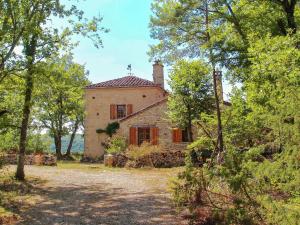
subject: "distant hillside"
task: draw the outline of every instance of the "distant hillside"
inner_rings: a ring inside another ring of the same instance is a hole
[[[84,150],[84,139],[82,135],[81,134],[77,134],[75,137],[72,148],[72,152],[83,152]],[[69,143],[70,137],[71,136],[64,136],[62,140],[62,151],[65,152],[66,152]],[[51,139],[51,143],[50,148],[51,151],[55,152],[55,146],[54,141],[55,140]]]

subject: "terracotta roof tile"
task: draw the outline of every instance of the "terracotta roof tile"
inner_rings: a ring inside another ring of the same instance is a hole
[[[160,86],[151,81],[134,76],[126,76],[124,77],[107,81],[95,84],[90,85],[85,88],[89,89],[98,88],[119,87],[156,87]]]

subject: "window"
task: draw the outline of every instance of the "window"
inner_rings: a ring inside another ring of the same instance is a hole
[[[118,105],[114,104],[111,104],[110,107],[110,119],[113,120],[117,119],[121,119],[132,114],[133,112],[133,105],[131,104],[122,104]]]
[[[173,142],[176,143],[186,142],[190,142],[188,136],[188,129],[173,128]]]
[[[142,128],[138,128],[138,145],[140,145],[144,142],[150,142],[150,128],[148,127],[140,127]]]
[[[122,118],[126,116],[126,105],[117,105],[117,117],[118,119]]]

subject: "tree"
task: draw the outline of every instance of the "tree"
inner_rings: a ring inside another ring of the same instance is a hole
[[[26,31],[22,37],[22,44],[24,49],[23,51],[25,59],[25,84],[24,101],[22,119],[20,135],[19,156],[18,164],[16,174],[16,178],[23,181],[25,177],[24,170],[24,161],[28,128],[29,124],[30,114],[32,107],[32,94],[34,86],[34,76],[38,75],[36,63],[42,60],[66,45],[66,46],[70,46],[68,39],[72,34],[81,34],[93,40],[96,47],[100,46],[102,44],[99,33],[102,31],[106,32],[107,30],[99,26],[102,18],[93,18],[91,21],[83,20],[83,12],[79,10],[74,6],[67,10],[58,0],[39,0],[37,3],[37,12],[34,16],[31,22],[27,24]],[[45,25],[50,21],[53,16],[57,16],[61,18],[68,17],[70,18],[69,22],[71,23],[73,29],[67,28],[60,33],[58,29]],[[72,17],[78,18],[78,22],[71,21]]]
[[[295,160],[299,154],[299,97],[300,68],[299,59],[299,19],[298,14],[300,10],[299,1],[279,0],[195,1],[197,0],[179,1],[165,0],[167,1],[154,1],[153,7],[154,15],[151,21],[152,35],[159,40],[159,44],[153,46],[151,54],[155,57],[161,57],[172,63],[180,57],[198,58],[212,62],[226,70],[228,76],[233,83],[238,82],[239,86],[232,97],[232,106],[222,109],[222,121],[226,151],[221,164],[215,165],[211,159],[204,160],[201,168],[194,166],[190,155],[187,156],[187,162],[186,171],[181,175],[174,191],[174,195],[181,204],[195,210],[191,212],[198,212],[204,207],[211,207],[213,212],[223,221],[214,221],[229,224],[254,224],[258,223],[271,224],[297,223],[300,215],[296,203],[300,199],[293,194],[299,192],[299,163]],[[213,138],[202,137],[188,147],[192,150],[198,148],[200,150],[214,147]],[[217,117],[202,115],[202,121],[215,131]],[[285,200],[274,197],[274,189],[277,193],[286,194]],[[214,136],[216,132],[207,132],[207,137]]]
[[[193,120],[199,119],[201,113],[205,112],[208,113],[214,109],[213,104],[213,94],[212,85],[210,81],[209,71],[210,67],[206,64],[200,61],[190,61],[181,60],[176,63],[173,68],[170,74],[170,80],[169,84],[172,91],[168,102],[169,116],[173,123],[180,127],[184,129],[186,128],[188,132],[188,139],[191,143],[193,141],[193,137],[192,124]]]
[[[0,2],[0,12],[1,10],[0,19],[0,75],[0,82],[14,71],[19,69],[16,65],[18,61],[18,57],[14,50],[18,47],[23,34],[35,15],[39,13],[38,8],[38,1],[20,0],[5,0]]]
[[[61,58],[55,57],[55,59],[48,60],[46,63],[42,63],[41,67],[43,67],[44,79],[42,79],[37,92],[36,107],[37,114],[36,119],[41,122],[41,126],[49,130],[51,135],[54,139],[56,150],[56,154],[58,158],[62,157],[61,147],[62,149],[62,137],[70,133],[71,131],[71,136],[66,155],[70,157],[73,141],[78,130],[83,122],[84,107],[83,104],[83,90],[85,86],[89,84],[84,67],[73,62],[71,55],[66,55]]]
[[[286,35],[290,33],[294,35],[297,30],[296,22],[297,0],[256,0],[251,2],[243,0],[236,1],[220,0],[206,0],[172,1],[174,0],[161,1],[155,0],[152,5],[153,14],[150,24],[152,37],[159,40],[159,43],[151,46],[150,56],[154,58],[160,58],[167,62],[172,63],[178,59],[184,57],[205,59],[212,65],[213,71],[213,76],[218,124],[218,148],[221,153],[223,148],[222,118],[216,89],[215,74],[215,69],[217,66],[226,68],[230,77],[234,80],[242,83],[251,77],[251,55],[249,51],[253,42],[253,36],[272,35],[270,36]],[[264,18],[262,21],[256,18]]]

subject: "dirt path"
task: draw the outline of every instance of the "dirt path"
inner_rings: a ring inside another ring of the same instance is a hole
[[[35,206],[27,210],[20,215],[24,219],[18,224],[27,225],[53,225],[64,224],[81,225],[85,224],[118,225],[133,225],[137,224],[158,225],[171,225],[184,224],[177,215],[170,202],[169,196],[166,191],[168,179],[174,174],[166,172],[150,171],[134,172],[126,170],[112,171],[101,170],[97,171],[88,171],[78,170],[28,166],[26,170],[27,175],[41,178],[48,181],[44,184],[37,186],[37,194],[42,197]]]

